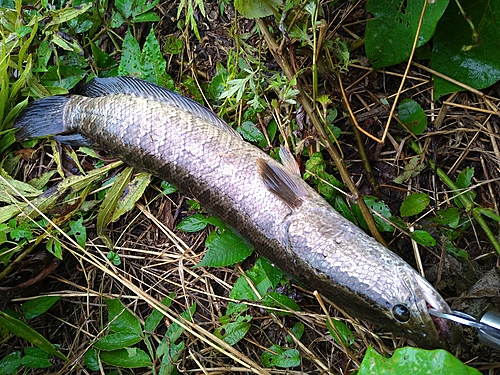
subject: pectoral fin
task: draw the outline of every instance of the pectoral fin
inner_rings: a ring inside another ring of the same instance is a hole
[[[278,164],[271,164],[263,159],[257,159],[258,171],[263,180],[264,183],[269,190],[285,202],[290,208],[295,209],[302,205],[304,198],[308,197],[308,193],[306,189],[298,178],[290,173],[285,167]]]

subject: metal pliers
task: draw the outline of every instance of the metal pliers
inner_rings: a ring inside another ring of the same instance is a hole
[[[429,309],[429,313],[434,316],[452,321],[464,325],[476,328],[478,331],[478,336],[481,343],[494,349],[500,350],[500,313],[492,311],[487,311],[479,321],[474,317],[463,312],[457,311],[452,311],[452,313],[442,313],[433,309]]]

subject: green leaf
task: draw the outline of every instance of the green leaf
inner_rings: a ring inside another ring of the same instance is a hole
[[[427,118],[424,111],[420,105],[415,101],[411,99],[403,99],[398,107],[398,117],[400,121],[408,127],[408,129],[416,135],[419,135],[423,133],[427,125]]]
[[[261,356],[261,362],[267,367],[272,367],[274,366],[282,368],[289,368],[299,366],[301,362],[300,359],[300,353],[295,349],[285,349],[278,345],[273,345],[268,349],[271,351],[265,351]],[[278,353],[274,354],[273,352]]]
[[[135,347],[133,348],[129,348],[121,349],[113,351],[105,351],[100,353],[100,357],[102,361],[108,364],[116,367],[125,368],[131,368],[150,367],[152,364],[151,360],[147,353],[140,349]]]
[[[21,364],[21,354],[19,351],[15,351],[8,354],[1,360],[0,361],[0,375],[6,375],[15,374],[17,369]]]
[[[53,365],[49,359],[49,353],[45,352],[45,351],[38,348],[30,347],[24,347],[24,355],[21,359],[21,364],[27,367],[36,369],[45,368],[51,367]]]
[[[386,358],[376,352],[373,348],[368,347],[357,375],[384,375],[405,374],[420,375],[429,374],[452,375],[480,375],[481,373],[477,370],[467,366],[447,351],[440,349],[431,351],[422,349],[407,347],[397,349],[391,358]]]
[[[329,320],[326,321],[328,329],[333,338],[339,345],[341,344],[340,339],[345,344],[343,345],[349,346],[353,344],[355,340],[354,334],[350,330],[344,322],[332,318],[331,321],[335,327],[335,329],[332,327]],[[338,334],[334,331],[337,330]]]
[[[476,38],[470,25],[459,11],[456,3],[452,1],[446,11],[438,25],[433,41],[433,46],[431,62],[431,68],[456,80],[477,89],[481,89],[490,86],[500,79],[500,51],[498,47],[500,43],[500,3],[496,1],[482,0],[475,1],[469,0],[460,1],[468,19],[472,22],[478,34]],[[434,77],[435,89],[435,99],[452,92],[459,91],[463,89],[439,77]]]
[[[422,212],[425,208],[430,202],[430,198],[428,194],[422,193],[413,193],[408,196],[402,204],[400,208],[400,212],[402,217],[414,216]]]
[[[101,350],[110,351],[124,348],[130,346],[134,345],[142,340],[141,336],[134,333],[112,333],[105,336],[93,344],[94,348]]]
[[[42,314],[48,310],[60,299],[60,296],[46,296],[42,297],[39,297],[28,301],[23,304],[21,308],[24,313],[24,317],[27,319],[31,319],[38,316]]]
[[[175,192],[179,189],[173,185],[166,181],[162,181],[161,184],[162,194],[167,195]]]
[[[85,364],[90,370],[95,371],[99,371],[100,368],[98,354],[96,350],[92,348],[91,348],[85,353],[84,358],[84,362]]]
[[[189,216],[182,220],[176,227],[178,229],[183,231],[192,233],[193,232],[197,232],[202,230],[206,228],[208,224],[207,218],[204,215],[200,214],[194,214],[196,215]]]
[[[472,182],[472,178],[474,175],[474,168],[468,167],[466,167],[459,175],[456,180],[456,185],[460,188],[466,188],[470,187]]]
[[[247,141],[256,143],[258,142],[265,141],[265,137],[262,133],[254,123],[250,121],[244,121],[241,125],[241,126],[237,128],[237,130]]]
[[[459,223],[460,217],[460,212],[457,208],[453,207],[451,207],[445,210],[439,210],[436,212],[436,216],[437,217],[433,218],[433,221],[441,225],[449,226],[451,228],[457,228]]]
[[[86,227],[83,224],[83,217],[81,217],[76,221],[71,220],[69,223],[70,229],[70,231],[66,234],[70,235],[74,235],[75,239],[76,239],[78,244],[83,248],[85,248],[86,244],[87,235],[86,231]]]
[[[181,342],[177,344],[168,343],[169,347],[168,355],[163,355],[161,366],[158,375],[168,375],[174,373],[175,370],[177,370],[177,363],[180,358],[185,346],[185,342]],[[167,340],[163,339],[162,343]]]
[[[184,45],[182,39],[172,35],[166,37],[164,49],[164,53],[169,54],[177,54],[181,53],[184,47]]]
[[[142,332],[141,325],[138,319],[130,311],[125,308],[119,299],[113,299],[107,300],[105,302],[108,308],[108,320],[110,323],[110,328],[111,332],[118,333],[132,333],[137,335],[142,336]]]
[[[364,200],[367,206],[377,214],[373,215],[377,228],[381,231],[385,232],[389,232],[394,229],[389,220],[393,217],[392,216],[390,209],[384,202],[379,200],[375,197],[371,196],[365,196]],[[384,220],[383,218],[388,219]]]
[[[300,307],[298,306],[296,302],[286,295],[281,294],[273,291],[269,291],[262,299],[262,305],[269,307],[273,307],[286,310],[300,311]],[[289,312],[274,311],[277,315],[282,316],[287,316],[292,314]]]
[[[269,289],[274,289],[283,278],[284,274],[279,269],[271,264],[267,259],[261,257],[256,261],[255,265],[246,272],[247,277],[253,282],[260,295],[263,296],[267,293]],[[257,297],[248,283],[245,277],[240,276],[234,285],[230,293],[230,298],[241,300],[247,299],[250,300],[257,300]]]
[[[221,339],[229,345],[234,346],[238,342],[244,337],[251,327],[251,325],[249,322],[241,321],[237,321],[235,322],[231,322],[218,327],[214,333],[214,335]]]
[[[148,332],[154,332],[157,327],[164,317],[163,313],[156,309],[154,309],[150,315],[146,318],[144,326],[144,330]],[[169,307],[171,304],[173,300],[175,294],[171,293],[168,297],[164,298],[160,303],[166,307]]]
[[[282,0],[234,0],[234,6],[238,12],[242,14],[245,18],[252,19],[270,16],[276,11],[278,7],[282,5]]]
[[[303,323],[299,321],[300,322],[295,323],[295,324],[290,330],[291,334],[298,340],[300,340],[305,331],[305,327]],[[288,335],[286,337],[286,341],[289,343],[293,343],[293,338]]]
[[[220,234],[215,231],[210,233],[206,240],[207,251],[202,260],[197,266],[200,267],[221,267],[234,264],[242,261],[252,254],[253,249],[249,247],[248,243],[239,236],[228,229],[221,231]]]
[[[423,5],[421,1],[389,0],[385,1],[369,0],[366,6],[367,11],[373,13],[375,18],[368,20],[365,33],[365,41],[366,55],[370,60],[375,70],[402,62],[409,57],[414,41]],[[431,2],[427,2],[426,8],[417,43],[417,47],[426,43],[433,35],[438,21],[443,14],[450,0],[438,0]]]
[[[128,29],[123,42],[123,52],[118,71],[119,75],[128,75],[143,79],[155,84],[173,89],[173,82],[166,72],[166,62],[163,57],[157,40],[154,34],[153,27],[146,38],[142,53],[139,44]]]
[[[409,161],[406,165],[405,165],[403,174],[397,177],[393,180],[396,183],[401,184],[406,181],[413,177],[417,176],[420,172],[426,168],[425,162],[424,164],[419,156],[413,156]]]
[[[435,246],[436,242],[436,241],[427,231],[421,230],[416,230],[412,232],[410,232],[410,237],[418,243],[424,246],[431,246],[429,247]]]
[[[0,310],[0,326],[4,326],[11,332],[17,336],[22,338],[26,340],[51,355],[54,355],[68,362],[68,359],[61,353],[47,340],[41,335],[28,325],[21,321],[12,317],[4,312]]]
[[[98,47],[95,43],[91,41],[90,44],[92,53],[92,57],[95,64],[98,68],[105,69],[110,68],[117,65],[117,62],[109,55]]]

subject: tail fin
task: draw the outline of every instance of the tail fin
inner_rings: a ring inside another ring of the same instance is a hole
[[[48,136],[53,136],[61,134],[66,134],[71,130],[66,127],[64,120],[64,110],[70,98],[66,96],[51,96],[33,102],[28,105],[19,116],[13,126],[19,129],[15,136],[20,141],[32,138]]]

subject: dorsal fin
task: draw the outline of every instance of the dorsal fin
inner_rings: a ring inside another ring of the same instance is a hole
[[[241,139],[240,134],[221,119],[213,112],[190,98],[185,97],[172,91],[149,82],[131,77],[121,76],[123,77],[95,78],[88,82],[83,88],[83,94],[90,97],[97,97],[115,94],[120,94],[131,95],[148,99],[158,100],[165,103],[190,113],[209,122],[215,126],[236,136]]]
[[[290,208],[294,209],[301,206],[304,198],[308,197],[308,193],[304,186],[291,175],[284,167],[277,164],[271,164],[260,157],[257,162],[258,171],[262,178],[267,188],[286,203]]]
[[[285,168],[291,173],[301,176],[299,166],[293,155],[288,148],[282,145],[280,146],[279,155],[282,163]]]

